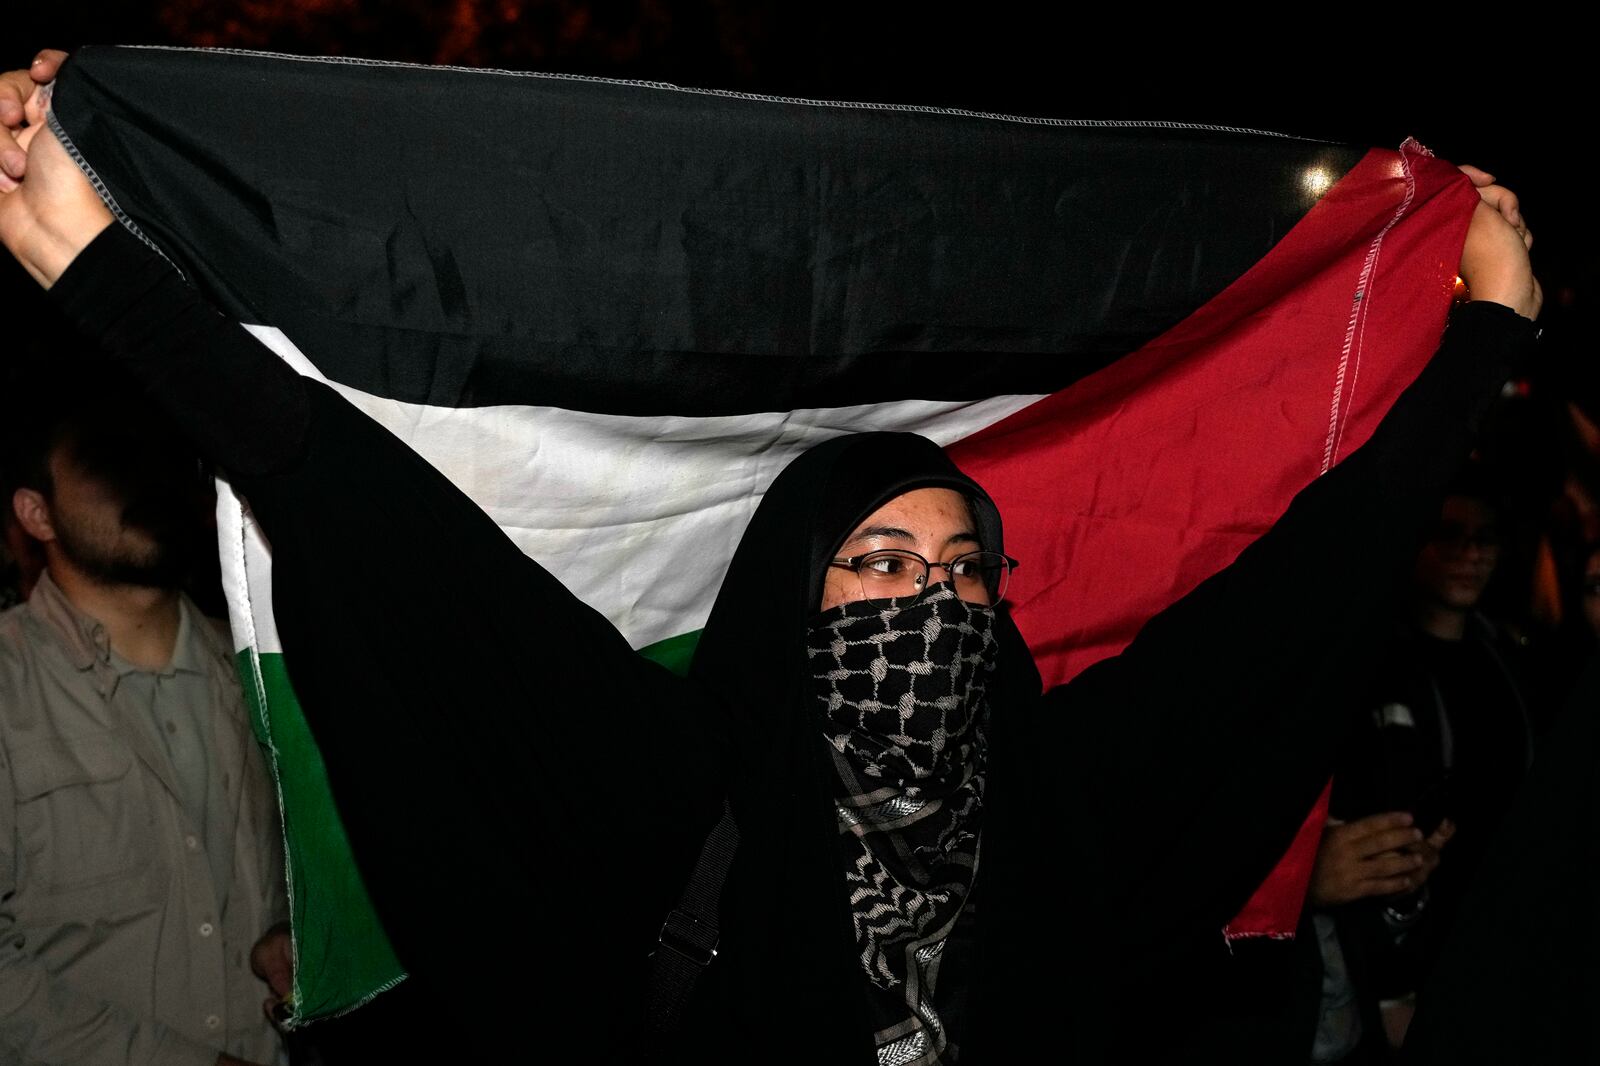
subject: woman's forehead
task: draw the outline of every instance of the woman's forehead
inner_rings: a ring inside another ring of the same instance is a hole
[[[846,542],[873,537],[889,537],[897,540],[901,534],[915,540],[936,539],[943,541],[962,535],[978,540],[977,526],[966,496],[954,489],[938,487],[927,487],[909,491],[893,497],[870,514],[851,533]]]

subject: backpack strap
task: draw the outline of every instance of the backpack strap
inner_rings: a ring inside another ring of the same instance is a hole
[[[702,971],[716,958],[719,941],[719,908],[724,885],[739,841],[739,833],[730,808],[725,803],[723,815],[707,836],[677,906],[667,914],[652,954],[646,994],[646,1029],[652,1037],[663,1038],[674,1034]]]

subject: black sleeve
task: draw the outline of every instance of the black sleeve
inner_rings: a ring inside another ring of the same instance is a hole
[[[1468,452],[1476,423],[1536,334],[1532,324],[1499,304],[1470,304],[1458,310],[1434,359],[1399,399],[1367,444],[1300,493],[1277,524],[1229,566],[1152,620],[1121,655],[1098,664],[1047,696],[1041,730],[1076,750],[1074,778],[1061,792],[1064,801],[1094,812],[1092,828],[1112,905],[1130,912],[1130,923],[1153,941],[1173,934],[1173,924],[1217,930],[1232,916],[1280,857],[1331,771],[1339,739],[1382,630],[1395,575],[1416,549],[1427,523],[1436,518],[1446,484]]]
[[[612,626],[517,549],[481,511],[431,466],[326,387],[311,384],[305,460],[288,470],[251,479],[244,487],[273,549],[274,610],[291,676],[325,759],[355,849],[398,950],[408,962],[449,945],[448,967],[461,966],[460,952],[501,950],[437,937],[440,906],[482,907],[485,900],[515,901],[533,914],[563,914],[571,923],[538,932],[540,951],[610,949],[639,964],[722,801],[722,740],[701,691],[634,652]]]
[[[510,964],[562,968],[564,959],[605,960],[622,986],[642,976],[646,952],[705,834],[722,809],[722,751],[715,713],[698,689],[637,655],[610,624],[519,551],[482,511],[419,456],[328,388],[295,375],[242,328],[218,314],[141,243],[115,227],[85,251],[52,291],[65,311],[174,414],[206,455],[228,470],[273,547],[274,612],[291,678],[317,740],[358,862],[401,960],[434,980],[482,975],[436,994],[480,998],[470,1009],[518,1011],[545,993],[581,1018],[607,1003],[493,978]]]
[[[233,321],[218,313],[166,262],[121,225],[111,225],[83,250],[50,290],[50,297],[80,331],[141,384],[189,436],[202,456],[238,477],[289,468],[303,458],[308,412],[304,380]]]

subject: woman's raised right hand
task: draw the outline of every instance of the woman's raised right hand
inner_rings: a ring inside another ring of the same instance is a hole
[[[47,126],[33,125],[21,131],[14,142],[27,154],[27,173],[21,182],[12,182],[10,191],[0,192],[0,241],[42,287],[50,288],[82,250],[114,220],[112,215],[72,158]]]
[[[45,124],[47,102],[44,88],[55,76],[67,53],[48,49],[37,56],[29,69],[0,74],[0,124],[5,128],[0,140],[0,240],[38,282],[49,289],[81,250],[112,221],[112,216],[81,171]]]
[[[43,87],[53,80],[68,53],[48,48],[37,55],[28,69],[0,73],[0,124],[14,141],[26,125],[40,125],[44,119],[45,103]],[[0,140],[0,191],[9,191],[25,172],[26,150]]]

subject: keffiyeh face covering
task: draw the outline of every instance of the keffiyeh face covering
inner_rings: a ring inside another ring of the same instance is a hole
[[[807,647],[823,724],[841,786],[835,802],[851,910],[862,969],[873,990],[879,1061],[886,1065],[942,1062],[947,1037],[934,1003],[940,955],[970,893],[977,865],[985,765],[986,685],[997,657],[994,610],[962,601],[948,585],[938,585],[919,598],[852,602],[823,613],[812,626]]]

